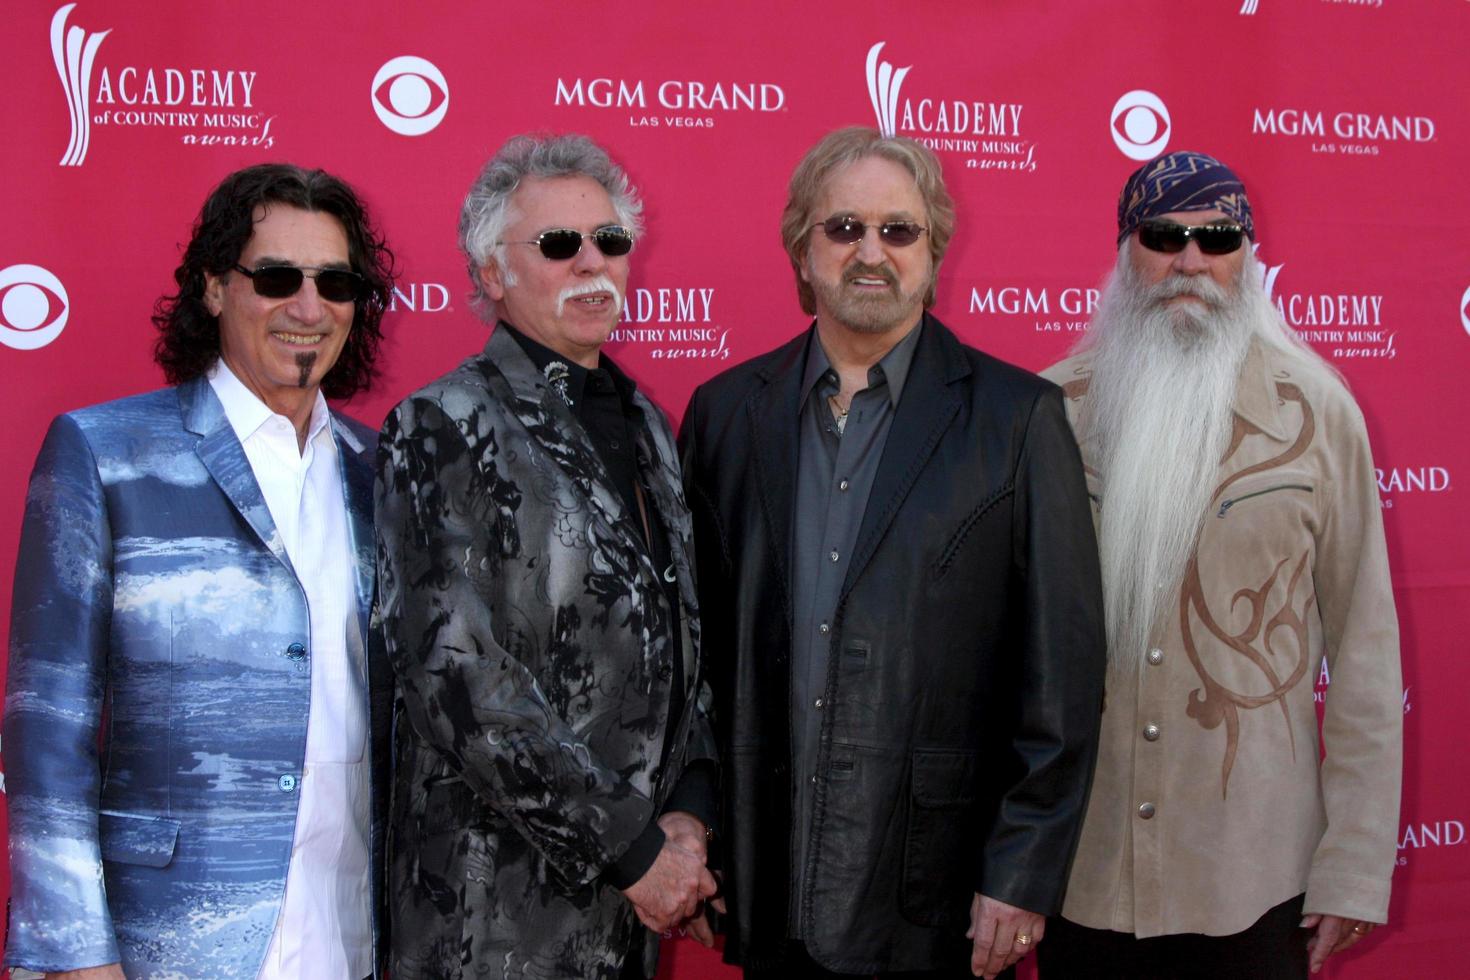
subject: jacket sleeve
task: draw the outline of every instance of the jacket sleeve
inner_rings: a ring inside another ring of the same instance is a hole
[[[1093,772],[1101,713],[1105,652],[1099,561],[1080,457],[1065,416],[1060,390],[1051,388],[1035,402],[1027,422],[1016,474],[1012,565],[1020,605],[1017,721],[1013,741],[1018,776],[1004,792],[984,850],[977,892],[1044,915],[1058,912],[1080,831]]]
[[[1304,912],[1329,914],[1381,923],[1386,921],[1392,871],[1396,857],[1402,758],[1402,684],[1397,623],[1376,481],[1365,429],[1356,407],[1345,402],[1324,423],[1330,442],[1332,475],[1326,511],[1317,538],[1313,576],[1329,674],[1322,729],[1326,753],[1320,772],[1327,828],[1312,856]]]
[[[375,493],[380,618],[410,724],[483,799],[538,849],[566,883],[588,884],[620,857],[654,817],[652,802],[621,774],[605,766],[551,705],[532,672],[497,642],[489,597],[499,576],[527,560],[506,536],[514,533],[511,524],[498,519],[497,508],[520,492],[497,472],[505,460],[472,449],[453,418],[431,399],[410,399],[390,414],[381,436]],[[536,612],[548,619],[573,612],[548,608]]]
[[[53,422],[42,447],[29,486],[15,579],[3,737],[9,814],[11,902],[5,964],[41,971],[63,971],[118,962],[120,954],[104,890],[98,828],[99,785],[98,734],[105,689],[113,596],[111,531],[100,476],[89,444],[76,420],[64,415]]]

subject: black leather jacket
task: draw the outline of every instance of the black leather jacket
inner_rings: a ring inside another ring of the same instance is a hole
[[[1056,386],[959,343],[939,321],[928,316],[869,500],[832,632],[810,852],[802,904],[809,953],[829,970],[857,973],[932,969],[954,964],[970,945],[964,936],[973,892],[1048,915],[1059,908],[1090,784],[1101,705],[1105,640],[1095,539],[1080,460]],[[687,496],[694,516],[705,649],[725,778],[724,856],[731,911],[726,958],[755,966],[775,960],[787,935],[792,785],[789,714],[791,608],[789,559],[795,490],[799,391],[807,334],[726,372],[695,391],[681,434]]]

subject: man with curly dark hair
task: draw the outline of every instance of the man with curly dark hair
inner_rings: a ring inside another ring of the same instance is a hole
[[[336,176],[270,163],[231,173],[206,200],[175,276],[179,292],[158,302],[156,357],[173,387],[67,413],[53,422],[32,475],[17,570],[4,733],[10,818],[12,901],[6,963],[65,977],[183,976],[358,979],[378,972],[389,675],[367,624],[374,586],[371,431],[329,409],[324,396],[348,397],[370,383],[392,282],[392,257],[356,194]]]

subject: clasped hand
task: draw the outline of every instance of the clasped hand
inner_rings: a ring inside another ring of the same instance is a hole
[[[706,866],[708,860],[705,826],[700,820],[687,812],[675,811],[661,816],[658,822],[667,839],[654,862],[644,876],[624,891],[641,923],[651,930],[660,933],[684,924],[691,936],[707,947],[714,944],[713,930],[702,914],[701,904],[708,898],[716,911],[725,912],[723,899],[714,897],[718,891],[718,883]]]

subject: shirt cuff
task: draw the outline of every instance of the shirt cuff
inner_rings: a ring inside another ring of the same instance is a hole
[[[603,877],[616,888],[623,890],[633,885],[645,875],[656,859],[666,840],[666,835],[656,821],[650,821],[640,835],[631,842],[624,854],[605,869]]]
[[[692,762],[686,767],[663,807],[662,813],[682,811],[692,814],[714,832],[718,834],[718,777],[715,764],[709,759],[700,759]]]

